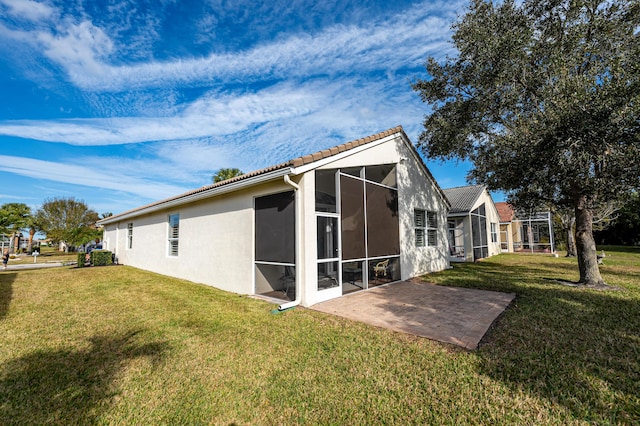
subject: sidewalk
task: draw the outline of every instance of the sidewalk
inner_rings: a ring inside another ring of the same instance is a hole
[[[5,272],[18,270],[41,269],[56,267],[67,266],[70,264],[65,265],[65,263],[61,262],[57,262],[45,263],[47,262],[39,263],[26,263],[16,264],[12,265],[10,261],[6,270],[0,269],[0,272]]]

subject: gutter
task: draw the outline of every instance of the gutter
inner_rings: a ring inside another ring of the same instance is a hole
[[[301,222],[301,217],[295,217],[295,260],[296,264],[295,285],[295,292],[296,296],[294,301],[289,302],[279,305],[278,310],[282,311],[298,306],[301,302],[300,281],[300,275],[299,266],[301,262],[300,248],[302,243]],[[295,192],[295,206],[296,216],[298,216],[301,212],[302,201],[299,192],[300,187],[290,179],[289,175],[285,174],[283,177],[285,183],[294,188]]]
[[[158,202],[145,207],[126,212],[103,219],[97,222],[98,225],[103,226],[154,212],[163,210],[200,200],[209,198],[238,190],[265,182],[280,178],[282,175],[287,176],[291,171],[291,167],[287,167],[237,181],[207,189],[203,189]]]

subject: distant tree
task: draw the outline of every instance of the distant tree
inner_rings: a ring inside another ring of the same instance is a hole
[[[20,231],[22,229],[27,227],[31,213],[31,209],[26,204],[20,203],[4,203],[0,208],[0,234],[13,234]]]
[[[220,168],[212,178],[212,183],[217,183],[235,177],[240,176],[244,174],[240,169],[236,168]]]
[[[100,231],[96,228],[95,224],[99,217],[97,213],[89,208],[82,200],[77,200],[73,197],[69,198],[53,198],[45,200],[41,208],[37,210],[35,217],[42,231],[55,243],[64,242],[71,245],[78,245],[100,236]]]
[[[633,245],[640,245],[640,194],[636,191],[631,191],[625,199],[624,203],[617,212],[616,218],[612,222],[610,226],[602,230],[596,230],[596,240],[604,244]]]
[[[4,235],[8,237],[13,237],[23,229],[26,228],[30,221],[31,217],[31,209],[26,204],[20,203],[7,203],[0,206],[0,235]],[[15,247],[16,251],[19,247]]]
[[[577,257],[577,251],[575,239],[575,216],[574,209],[565,206],[564,208],[556,209],[555,214],[555,220],[559,225],[561,233],[561,239],[563,239],[566,246],[566,257]]]
[[[36,233],[42,230],[42,226],[39,224],[37,216],[34,214],[29,217],[28,221],[27,226],[29,233],[28,243],[27,248],[27,252],[30,253],[33,251],[33,241]]]
[[[577,257],[577,252],[575,234],[575,213],[573,209],[569,207],[555,209],[555,222],[560,226],[562,238],[566,245],[567,257]],[[599,206],[594,210],[593,217],[593,227],[595,232],[605,230],[614,222],[617,217],[617,213],[620,208],[620,201],[614,201],[607,204]]]
[[[598,268],[593,230],[593,211],[631,189],[640,187],[640,32],[640,0],[471,0],[468,10],[453,27],[453,42],[459,54],[440,63],[429,57],[426,67],[431,78],[415,82],[413,86],[433,109],[426,117],[418,146],[429,158],[466,159],[474,164],[468,179],[487,185],[489,189],[506,191],[510,202],[519,208],[533,208],[549,204],[573,209],[576,221],[576,241],[580,284],[606,287]]]
[[[100,219],[108,218],[109,217],[113,216],[113,213],[111,212],[105,212],[100,214]]]

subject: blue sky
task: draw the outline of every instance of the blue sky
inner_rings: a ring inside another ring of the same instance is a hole
[[[409,85],[412,80],[426,77],[423,65],[427,56],[455,55],[450,42],[450,26],[468,2],[455,0],[362,2],[339,0],[312,1],[295,0],[252,2],[240,0],[148,0],[56,1],[0,0],[0,203],[21,202],[36,208],[48,197],[73,197],[84,200],[95,211],[116,213],[209,184],[217,168],[236,167],[246,172],[278,163],[400,125],[416,143],[427,108]],[[426,162],[442,187],[464,185],[468,165],[430,161]]]

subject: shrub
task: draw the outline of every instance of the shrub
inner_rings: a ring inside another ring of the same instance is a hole
[[[94,266],[106,266],[112,264],[112,252],[107,250],[95,250],[91,252],[91,264]]]

